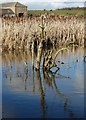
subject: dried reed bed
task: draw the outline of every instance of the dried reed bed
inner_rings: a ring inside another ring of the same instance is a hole
[[[21,49],[26,50],[24,49],[29,49],[33,41],[35,41],[35,45],[36,47],[39,43],[41,35],[41,27],[40,29],[41,21],[41,16],[32,16],[34,17],[22,18],[13,17],[9,18],[9,17],[0,18],[0,21],[2,21],[2,26],[0,26],[0,46],[2,42],[2,45],[3,51],[10,50],[17,50]],[[52,44],[54,46],[63,46],[71,44],[84,45],[84,17],[72,16],[63,16],[49,15],[45,15],[45,20],[44,18],[45,26],[45,36],[44,45],[47,45]]]

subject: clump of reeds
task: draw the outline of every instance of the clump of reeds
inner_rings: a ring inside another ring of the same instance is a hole
[[[11,18],[0,18],[0,19],[2,22],[2,26],[0,26],[0,43],[2,43],[2,45],[3,51],[8,50],[18,50],[23,49],[21,50],[29,49],[31,47],[33,40],[34,42],[35,47],[37,47],[39,43],[40,39],[40,35],[41,31],[40,27],[39,27],[41,23],[41,19],[40,16],[36,17],[20,18],[15,18],[17,17]],[[71,44],[84,45],[84,18],[78,18],[78,16],[66,16],[46,15],[46,18],[44,19],[45,25],[45,40],[43,41],[43,45],[45,46],[52,45],[53,47],[56,46],[63,46]]]

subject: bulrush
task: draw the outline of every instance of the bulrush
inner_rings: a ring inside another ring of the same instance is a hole
[[[0,21],[2,21],[2,25],[0,27],[0,43],[2,43],[3,52],[5,50],[17,50],[21,49],[23,50],[31,48],[33,41],[35,41],[34,44],[36,47],[39,45],[40,39],[41,30],[39,26],[41,25],[41,16],[34,16],[32,17],[22,18],[14,17],[10,18],[6,17],[0,18]],[[45,42],[48,46],[49,43],[56,47],[59,46],[64,46],[74,44],[81,46],[85,45],[84,44],[84,18],[82,17],[83,18],[76,16],[59,16],[53,15],[53,18],[52,15],[45,15],[44,22],[45,26],[44,33],[45,38]],[[36,42],[36,45],[35,44]]]

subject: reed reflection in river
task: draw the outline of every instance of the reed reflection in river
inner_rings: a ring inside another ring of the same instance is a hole
[[[0,119],[2,118],[2,57],[1,56],[2,56],[0,52]]]
[[[53,72],[55,69],[49,72],[45,71],[41,68],[40,71],[36,71],[32,66],[31,53],[30,51],[26,52],[4,53],[2,57],[3,57],[3,118],[75,118],[83,118],[84,116],[84,65],[83,58],[84,52],[83,48],[76,48],[71,49],[71,55],[66,52],[61,52],[58,57],[57,60],[57,64],[59,64],[59,61],[63,61],[65,64],[61,65],[64,67],[62,69],[54,74]],[[64,65],[72,67],[70,68],[66,69]],[[25,66],[25,62],[27,62],[28,67],[26,68]]]

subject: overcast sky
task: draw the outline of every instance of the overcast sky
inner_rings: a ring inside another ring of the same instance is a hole
[[[0,0],[0,3],[7,2],[16,2],[16,1],[26,5],[28,6],[28,9],[55,9],[69,7],[83,7],[84,5],[85,0]]]

